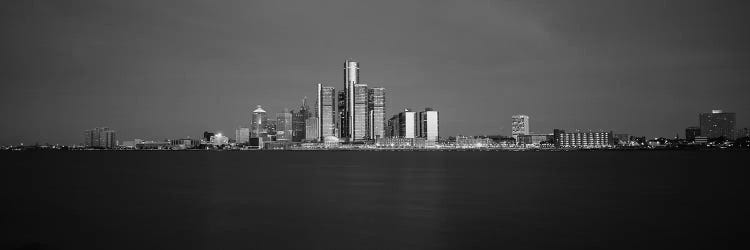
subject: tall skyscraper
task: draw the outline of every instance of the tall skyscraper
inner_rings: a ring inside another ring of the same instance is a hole
[[[323,86],[322,84],[318,84],[317,91],[317,97],[316,110],[317,118],[319,123],[318,130],[319,140],[321,141],[327,136],[335,136],[335,129],[336,121],[335,123],[336,113],[336,93],[335,88]]]
[[[267,135],[268,131],[268,118],[265,110],[262,109],[261,105],[258,105],[256,109],[252,112],[251,125],[250,127],[251,131],[251,138],[263,138]]]
[[[341,129],[340,136],[344,138],[354,138],[355,122],[355,85],[359,83],[359,66],[358,62],[347,60],[345,62],[344,81],[345,85],[344,90],[345,106],[344,110],[340,112],[343,115],[341,120],[340,127]]]
[[[349,118],[347,105],[348,101],[347,94],[346,90],[340,90],[337,92],[336,101],[337,105],[336,110],[336,127],[335,125],[336,131],[335,136],[343,138],[350,138],[349,129],[349,123],[350,119]]]
[[[106,127],[99,127],[101,128],[96,128],[84,131],[84,146],[94,148],[113,148],[117,147],[116,132]]]
[[[277,113],[276,120],[276,139],[279,141],[291,141],[293,138],[293,132],[292,115],[288,109],[284,109],[284,113]]]
[[[368,125],[369,137],[371,139],[384,138],[386,133],[385,132],[385,128],[387,124],[386,117],[386,109],[385,88],[379,88],[370,88],[369,91],[368,97],[369,127]]]
[[[735,135],[735,129],[736,117],[735,113],[725,112],[721,110],[712,110],[712,113],[701,113],[699,116],[700,128],[702,136],[710,138],[716,138],[723,137],[727,139],[734,139]]]
[[[368,86],[365,84],[356,84],[352,87],[354,88],[353,104],[354,102],[353,111],[353,118],[350,122],[350,137],[352,141],[364,140],[368,139]]]
[[[418,130],[418,137],[422,138],[426,138],[427,141],[434,142],[438,141],[439,135],[439,124],[438,111],[436,111],[431,108],[427,108],[423,111],[419,112],[418,117],[418,124],[417,122]]]
[[[513,115],[512,118],[512,132],[511,136],[518,142],[518,136],[521,135],[529,134],[529,116],[525,115]]]

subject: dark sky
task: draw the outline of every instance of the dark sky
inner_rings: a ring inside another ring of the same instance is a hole
[[[750,8],[742,1],[633,0],[549,1],[277,1],[166,1],[144,0],[112,1],[36,0],[0,0],[0,118],[0,143],[81,143],[84,129],[105,125],[117,129],[120,141],[136,138],[157,140],[199,135],[205,130],[219,130],[232,135],[235,127],[247,124],[253,107],[261,105],[274,114],[286,107],[297,108],[305,95],[313,101],[316,82],[343,88],[343,62],[349,57],[361,62],[361,82],[387,88],[388,115],[406,107],[417,109],[432,107],[440,111],[441,135],[510,134],[510,118],[514,113],[531,115],[531,132],[549,132],[554,128],[611,130],[645,136],[671,136],[698,122],[698,113],[719,108],[737,113],[738,127],[747,127],[750,103]]]

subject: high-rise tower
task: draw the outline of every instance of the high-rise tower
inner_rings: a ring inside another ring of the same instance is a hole
[[[322,84],[318,84],[317,91],[317,99],[316,108],[317,122],[319,123],[317,136],[319,136],[319,140],[321,141],[327,136],[335,136],[335,131],[336,103],[336,93],[335,88],[323,86]]]
[[[525,115],[513,115],[512,118],[512,136],[518,143],[518,136],[521,135],[525,135],[529,134],[529,116]]]
[[[256,109],[252,113],[251,123],[250,128],[251,129],[250,134],[251,132],[250,138],[262,138],[267,135],[268,123],[266,111],[262,109],[261,105],[258,105]]]
[[[370,139],[385,138],[386,116],[386,109],[385,88],[370,88],[368,96],[368,109],[369,123],[368,130]]]

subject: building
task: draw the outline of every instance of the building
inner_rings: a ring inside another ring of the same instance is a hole
[[[721,110],[712,110],[712,113],[702,113],[699,115],[700,129],[701,135],[711,139],[722,137],[726,139],[734,139],[735,133],[735,129],[736,117],[735,113],[728,112],[724,112]]]
[[[525,115],[513,115],[512,118],[512,131],[511,135],[518,143],[518,135],[522,135],[529,134],[530,127],[529,126],[529,116]]]
[[[384,138],[386,137],[385,129],[387,125],[386,116],[386,109],[385,88],[380,87],[376,88],[370,88],[368,91],[368,106],[369,124],[368,129],[369,133],[368,137],[371,139]]]
[[[207,131],[204,131],[203,136],[201,137],[203,141],[207,142],[210,141],[210,137],[214,135],[215,134]]]
[[[170,140],[169,142],[172,147],[172,148],[183,149],[188,149],[198,147],[200,144],[200,140],[196,139],[185,138],[183,139],[178,139]],[[249,128],[244,128],[248,130],[248,137],[249,135]]]
[[[337,92],[336,101],[337,104],[336,109],[336,115],[335,136],[342,138],[349,138],[349,117],[347,111],[347,92],[344,90],[340,90]]]
[[[172,146],[171,142],[163,141],[158,142],[154,141],[143,141],[141,142],[136,144],[136,149],[141,150],[157,150],[170,149],[173,147]]]
[[[385,136],[387,138],[394,138],[398,137],[398,132],[399,116],[400,115],[396,114],[386,121]]]
[[[319,141],[320,137],[318,133],[319,131],[319,125],[318,118],[316,117],[311,117],[306,120],[305,124],[306,128],[305,139],[307,141]]]
[[[614,145],[614,139],[613,132],[566,132],[563,130],[555,129],[553,135],[554,137],[555,147],[562,148],[599,148],[610,147]]]
[[[339,147],[340,141],[340,139],[334,136],[327,136],[323,138],[324,147],[327,148],[335,148]]]
[[[355,128],[355,115],[356,106],[361,104],[355,102],[356,92],[355,85],[359,84],[359,63],[351,60],[346,60],[345,62],[344,81],[345,105],[342,118],[343,118],[340,138],[355,138],[354,132]]]
[[[228,137],[224,136],[220,133],[218,133],[213,136],[211,136],[209,143],[215,146],[219,146],[228,144],[229,140]]]
[[[700,127],[699,127],[692,126],[685,129],[685,136],[687,141],[694,141],[695,139],[695,137],[701,136],[701,131]]]
[[[237,128],[235,132],[235,139],[236,143],[241,144],[246,144],[249,142],[250,136],[250,128]]]
[[[495,147],[496,145],[492,139],[487,137],[474,137],[460,136],[455,137],[455,146],[458,148],[480,148]]]
[[[528,145],[539,146],[544,143],[552,143],[554,135],[552,134],[534,134],[528,133],[530,134],[519,134],[517,143],[519,144]]]
[[[292,111],[292,131],[293,129],[292,141],[296,142],[300,142],[306,139],[306,120],[312,116],[306,102],[306,97],[305,97],[298,111]]]
[[[694,143],[699,144],[707,144],[708,142],[708,137],[704,136],[696,136],[694,139]]]
[[[319,140],[321,141],[328,136],[336,136],[336,99],[336,92],[334,87],[326,87],[321,84],[318,84],[317,91],[317,96],[316,111],[317,119],[319,124],[318,131]]]
[[[418,129],[418,133],[417,137],[421,138],[425,138],[428,142],[437,142],[439,135],[439,120],[438,111],[436,111],[431,108],[427,108],[423,111],[419,112],[417,125]]]
[[[84,131],[84,146],[90,148],[117,148],[116,132],[106,127],[99,127],[101,128],[96,128]]]
[[[256,109],[252,113],[251,123],[250,126],[251,131],[250,138],[263,138],[267,136],[268,130],[268,117],[266,111],[262,109],[261,105],[258,105]]]
[[[351,120],[349,121],[350,127],[350,141],[357,141],[366,140],[369,138],[368,125],[369,125],[368,118],[368,86],[365,84],[353,84],[353,97],[351,98],[353,102],[353,108],[351,114]]]
[[[379,138],[375,139],[375,146],[378,148],[425,148],[427,144],[425,138],[400,138],[394,137],[392,138]]]
[[[392,130],[391,137],[402,138],[416,138],[418,134],[417,121],[417,113],[409,110],[410,109],[406,109],[398,114],[391,118],[389,122]]]
[[[283,113],[277,113],[276,120],[276,140],[283,141],[292,141],[293,137],[293,130],[292,115],[288,109],[284,109]]]

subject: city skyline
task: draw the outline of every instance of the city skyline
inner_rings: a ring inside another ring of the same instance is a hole
[[[404,108],[419,110],[429,106],[440,110],[440,135],[511,135],[510,116],[517,114],[528,114],[533,121],[530,133],[546,133],[556,129],[597,129],[650,137],[682,135],[686,127],[699,125],[698,114],[717,109],[737,113],[736,129],[748,127],[747,106],[749,52],[748,32],[739,24],[747,22],[742,6],[676,1],[655,6],[644,1],[605,5],[594,2],[550,3],[549,9],[530,3],[474,2],[456,6],[446,3],[408,2],[393,9],[394,3],[363,3],[351,2],[312,5],[306,2],[209,4],[187,3],[178,7],[149,1],[115,2],[93,2],[13,1],[0,12],[0,28],[11,36],[2,42],[2,100],[0,145],[27,143],[79,144],[81,131],[106,126],[114,129],[121,140],[198,137],[202,131],[220,131],[229,136],[246,123],[258,103],[274,117],[285,108],[295,108],[299,98],[314,96],[314,83],[342,89],[340,62],[348,57],[363,63],[362,83],[388,89],[388,117]],[[342,13],[353,22],[337,28],[331,13]],[[276,15],[286,17],[273,24],[259,22],[254,17],[269,18]],[[366,28],[368,32],[341,39],[356,27]],[[375,10],[348,17],[348,11],[365,7]],[[380,18],[377,11],[390,13],[391,19]],[[577,15],[595,11],[600,15]],[[628,13],[639,13],[637,21]]]

